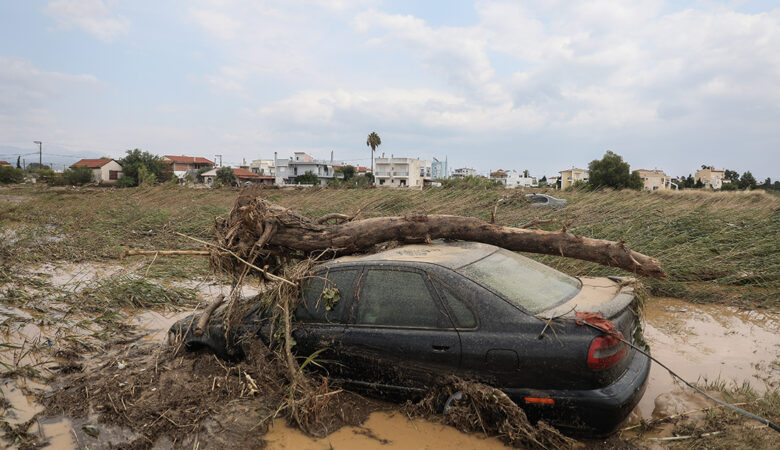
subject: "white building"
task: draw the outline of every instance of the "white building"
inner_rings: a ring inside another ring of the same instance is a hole
[[[342,161],[333,161],[331,155],[331,161],[317,160],[304,152],[295,152],[293,157],[286,159],[276,159],[274,162],[274,174],[277,185],[296,185],[295,177],[311,172],[318,177],[320,185],[325,186],[330,179],[343,177],[335,172],[334,166],[340,166],[347,165]]]
[[[259,175],[264,176],[275,176],[274,165],[274,160],[268,160],[258,159],[251,162],[249,166],[249,170]]]
[[[450,176],[452,178],[462,178],[468,176],[477,176],[477,173],[475,169],[471,168],[460,168],[453,170],[453,171]]]
[[[490,180],[493,181],[499,182],[508,188],[529,187],[536,187],[539,186],[535,177],[526,176],[514,170],[505,171],[500,169],[490,173]]]
[[[119,163],[113,159],[107,158],[101,158],[99,159],[83,159],[70,166],[71,169],[77,167],[86,167],[92,170],[92,180],[99,184],[116,184],[122,175],[123,169]]]
[[[384,157],[375,159],[374,174],[376,186],[393,187],[399,188],[404,187],[417,188],[421,189],[427,182],[430,182],[432,173],[431,161],[412,158],[396,158],[392,156],[388,158]]]

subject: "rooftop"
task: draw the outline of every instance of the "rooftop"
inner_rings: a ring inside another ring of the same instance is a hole
[[[174,163],[204,164],[212,165],[212,167],[215,163],[205,158],[192,156],[178,155],[164,155],[164,158]]]
[[[114,160],[110,158],[101,158],[99,159],[82,159],[75,163],[70,166],[71,168],[79,166],[84,166],[93,169],[100,168]]]

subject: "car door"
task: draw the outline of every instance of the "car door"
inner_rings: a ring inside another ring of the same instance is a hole
[[[365,383],[376,383],[387,388],[424,388],[431,385],[437,378],[455,373],[460,362],[460,339],[453,323],[445,312],[427,274],[420,270],[406,267],[374,266],[365,269],[358,282],[357,297],[352,310],[350,323],[346,328],[342,346],[341,361],[352,380]]]
[[[317,360],[325,363],[337,361],[339,357],[338,349],[340,348],[354,295],[355,291],[355,283],[362,268],[339,268],[315,272],[311,277],[304,282],[302,290],[302,298],[294,313],[295,319],[298,325],[293,332],[293,337],[296,343],[295,349],[297,354],[302,357],[306,357],[321,349],[326,349],[318,355]],[[325,364],[333,375],[338,375],[340,366],[336,364]]]

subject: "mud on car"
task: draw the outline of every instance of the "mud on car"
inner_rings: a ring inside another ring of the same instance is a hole
[[[595,436],[610,434],[628,416],[644,394],[650,366],[649,359],[617,338],[571,320],[577,310],[601,314],[614,325],[626,341],[643,345],[634,288],[618,278],[572,277],[513,252],[482,243],[450,242],[405,246],[371,255],[341,257],[318,266],[303,285],[302,297],[295,311],[294,349],[302,358],[324,348],[320,356],[330,377],[353,389],[384,394],[396,394],[408,398],[421,397],[434,385],[450,375],[491,385],[500,389],[525,410],[531,420],[541,418],[564,430]],[[242,339],[260,339],[270,343],[269,313],[258,304],[248,310],[241,325],[227,334],[218,314],[211,319],[204,335],[195,336],[191,329],[198,316],[187,318],[172,326],[172,336],[180,336],[188,348],[207,347],[223,358],[242,357],[234,344]]]

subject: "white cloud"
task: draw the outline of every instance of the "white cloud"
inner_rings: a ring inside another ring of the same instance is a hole
[[[55,19],[60,28],[67,30],[74,29],[81,29],[103,41],[110,42],[117,36],[126,33],[131,25],[128,19],[112,12],[110,7],[102,0],[54,0],[46,6],[45,11],[48,15]]]

